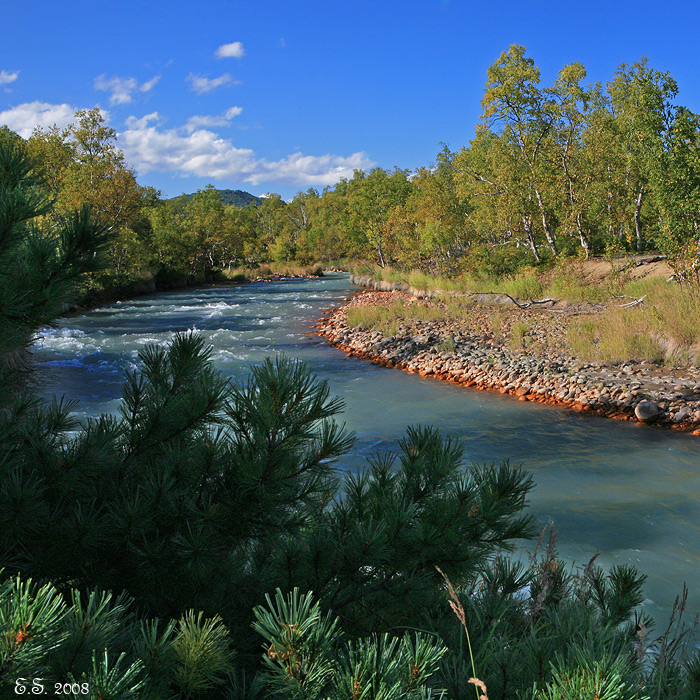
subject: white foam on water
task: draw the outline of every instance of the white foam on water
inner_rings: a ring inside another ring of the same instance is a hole
[[[162,345],[170,341],[173,334],[169,333],[165,337],[147,336],[143,336],[139,337],[133,336],[130,337],[130,342],[136,343],[140,345],[155,344]]]
[[[217,349],[212,356],[216,362],[225,363],[241,362],[249,359],[251,355],[224,349]]]
[[[34,344],[37,349],[44,350],[77,353],[85,355],[98,350],[99,346],[94,343],[94,339],[90,337],[83,331],[79,329],[67,328],[59,329],[43,329]]]
[[[240,342],[241,338],[237,335],[231,331],[226,329],[218,329],[210,333],[209,338],[211,340],[221,340],[225,342]]]
[[[73,337],[86,337],[86,332],[80,329],[76,329],[67,327],[65,328],[44,328],[40,330],[40,337],[62,337],[66,338]]]
[[[204,312],[204,318],[207,319],[213,318],[218,316],[222,316],[233,306],[225,302],[220,302],[216,303],[210,304],[201,307],[200,312]]]

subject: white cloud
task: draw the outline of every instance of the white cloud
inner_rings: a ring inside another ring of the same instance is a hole
[[[367,170],[376,164],[363,152],[356,152],[347,157],[328,154],[320,156],[310,156],[296,153],[278,161],[259,160],[259,167],[250,182],[257,184],[261,182],[278,182],[295,185],[313,185],[324,186],[336,183],[341,177],[352,178],[354,170],[359,169]]]
[[[229,126],[232,119],[241,114],[243,110],[241,107],[234,106],[229,109],[222,115],[215,116],[199,115],[195,115],[189,118],[187,122],[183,128],[189,133],[201,127],[206,127]]]
[[[28,138],[36,126],[45,129],[55,124],[62,129],[72,123],[76,108],[68,104],[51,104],[38,101],[28,103],[25,103],[4,111],[0,113],[0,124],[4,124],[24,138]]]
[[[374,165],[365,153],[359,152],[346,157],[328,154],[321,156],[306,156],[298,152],[278,161],[271,161],[258,157],[253,150],[234,146],[232,142],[205,128],[198,128],[190,121],[182,129],[160,129],[161,119],[156,112],[140,119],[130,118],[127,122],[127,129],[119,135],[120,146],[124,149],[127,161],[135,166],[139,174],[155,171],[191,176],[205,177],[214,180],[234,182],[246,182],[256,185],[262,182],[300,186],[315,185],[319,186],[332,185],[342,177],[352,177],[354,168],[368,169]]]
[[[222,45],[216,50],[215,55],[218,58],[241,58],[246,54],[242,43],[237,41],[232,43]]]
[[[151,90],[159,81],[162,76],[158,75],[152,78],[151,80],[144,83],[138,88],[142,92],[147,92]]]
[[[234,106],[225,111],[224,115],[227,120],[230,120],[241,114],[244,109],[238,106]]]
[[[18,77],[19,71],[10,72],[3,70],[0,73],[0,85],[5,85],[14,82]]]
[[[198,94],[202,94],[211,92],[223,86],[239,84],[239,81],[234,81],[231,75],[226,73],[216,78],[210,79],[198,74],[190,73],[186,79],[191,85],[190,89]]]
[[[94,89],[110,93],[110,104],[126,104],[132,102],[134,92],[148,92],[157,84],[161,76],[156,76],[149,81],[141,84],[134,78],[124,78],[116,76],[109,78],[104,75],[99,75],[94,82]]]
[[[157,111],[144,116],[140,119],[132,116],[128,117],[126,121],[127,128],[139,130],[148,128],[149,124],[152,122],[157,125],[163,123],[163,120]]]

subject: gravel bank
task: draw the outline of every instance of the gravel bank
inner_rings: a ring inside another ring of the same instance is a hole
[[[700,436],[700,371],[696,368],[673,369],[649,363],[630,363],[612,366],[597,362],[584,362],[566,353],[566,320],[553,314],[509,311],[505,324],[528,319],[534,344],[525,350],[512,350],[494,329],[494,309],[476,306],[467,319],[458,321],[411,321],[399,326],[396,335],[384,337],[380,331],[351,328],[347,324],[346,309],[353,306],[416,302],[415,297],[404,291],[360,291],[348,304],[328,311],[316,327],[332,344],[350,354],[384,365],[474,388],[492,390],[510,394],[524,401],[536,401],[594,413],[622,420],[630,420],[688,431]],[[547,341],[538,344],[537,337]]]

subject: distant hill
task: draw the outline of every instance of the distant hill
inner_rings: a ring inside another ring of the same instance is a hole
[[[231,205],[243,208],[252,203],[258,207],[263,201],[261,198],[241,190],[221,189],[213,190],[218,194],[221,200],[224,205]],[[190,202],[194,194],[184,194],[171,199],[179,199],[183,198]]]

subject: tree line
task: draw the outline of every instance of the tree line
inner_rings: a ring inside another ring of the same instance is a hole
[[[577,62],[561,68],[552,86],[542,86],[539,69],[521,46],[513,45],[488,70],[481,115],[471,143],[453,151],[444,145],[433,164],[411,172],[397,168],[360,171],[321,191],[311,188],[284,202],[279,195],[267,195],[259,206],[236,207],[224,205],[211,185],[191,197],[162,200],[154,189],[140,186],[116,144],[116,132],[105,124],[98,109],[77,112],[75,123],[65,129],[37,129],[25,143],[46,192],[54,201],[54,217],[82,203],[91,205],[94,214],[113,234],[108,267],[94,283],[107,286],[160,275],[163,279],[201,280],[219,272],[271,261],[304,263],[365,260],[379,264],[456,274],[463,270],[501,275],[558,257],[635,253],[653,249],[668,256],[680,279],[697,282],[700,254],[700,116],[674,102],[678,87],[670,74],[652,69],[646,59],[619,67],[611,82],[585,84],[586,68]]]

